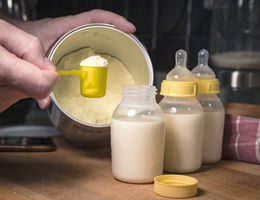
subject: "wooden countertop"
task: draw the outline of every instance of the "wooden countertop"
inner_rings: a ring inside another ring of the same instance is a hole
[[[61,138],[54,138],[59,150],[54,152],[42,153],[0,153],[0,200],[81,200],[89,199],[93,200],[114,199],[144,200],[159,199],[170,199],[156,195],[153,191],[153,184],[128,184],[117,181],[112,177],[111,170],[110,150],[108,147],[79,149],[70,145]],[[243,162],[231,161],[224,161],[224,160],[214,165],[203,166],[200,171],[188,175],[195,177],[199,180],[199,192],[197,196],[191,199],[241,199],[245,200],[260,199],[260,165],[256,165]]]

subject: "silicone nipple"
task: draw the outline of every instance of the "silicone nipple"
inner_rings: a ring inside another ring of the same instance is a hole
[[[174,68],[167,74],[166,79],[166,80],[171,81],[194,81],[194,78],[191,72],[187,69],[186,65],[187,57],[186,51],[182,50],[178,50],[175,55],[175,62],[176,60],[175,68]]]
[[[198,64],[192,71],[196,79],[214,79],[216,77],[214,71],[208,66],[209,54],[207,50],[203,49],[199,51],[198,56]]]

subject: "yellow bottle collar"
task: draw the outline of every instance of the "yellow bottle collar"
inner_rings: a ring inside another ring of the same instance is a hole
[[[162,84],[161,85],[161,90],[160,94],[164,96],[182,97],[195,97],[197,91],[196,82],[189,82],[173,81],[163,80]]]
[[[216,94],[220,93],[220,84],[218,80],[219,79],[196,79],[196,81],[198,88],[198,94]]]

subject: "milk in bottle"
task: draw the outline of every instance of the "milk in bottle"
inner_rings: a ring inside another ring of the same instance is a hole
[[[165,146],[165,132],[164,117],[160,108],[155,101],[155,86],[123,86],[123,99],[114,112],[112,117],[111,130],[112,167],[112,173],[115,178],[122,181],[132,183],[148,183],[153,182],[154,177],[162,174],[163,172],[164,144]]]
[[[196,85],[195,80],[191,72],[186,67],[186,62],[187,56],[185,50],[179,50],[176,54],[176,65],[174,69],[169,72],[165,80],[162,82],[161,93],[164,97],[159,105],[163,111],[166,118],[166,134],[165,145],[164,168],[165,172],[176,173],[186,173],[196,171],[201,167],[202,153],[204,121],[204,113],[202,108],[195,96],[196,94]]]
[[[197,82],[198,88],[198,94],[197,98],[202,106],[204,110],[205,114],[204,142],[203,146],[202,157],[203,164],[215,163],[220,160],[222,152],[222,148],[224,125],[224,119],[225,113],[224,108],[222,103],[217,95],[220,91],[219,86],[219,81],[215,78],[215,74],[208,65],[208,61],[209,55],[208,50],[203,49],[198,52],[198,64],[192,71]]]

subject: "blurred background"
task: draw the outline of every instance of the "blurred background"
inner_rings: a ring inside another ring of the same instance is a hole
[[[249,0],[159,0],[73,0],[0,0],[0,8],[6,11],[9,15],[25,21],[40,19],[48,17],[56,17],[75,14],[94,9],[102,9],[114,12],[123,16],[136,25],[137,30],[135,34],[146,47],[151,58],[153,64],[155,75],[154,83],[159,91],[160,89],[160,83],[175,64],[174,56],[177,49],[185,49],[188,54],[188,68],[191,69],[197,65],[197,54],[199,50],[203,48],[208,49],[211,55],[218,55],[229,51],[243,52],[238,56],[242,59],[245,55],[254,56],[251,52],[258,52],[260,45],[257,45],[260,37],[259,28],[259,1]],[[217,62],[219,59],[215,59],[210,65],[217,75],[221,83],[221,92],[220,96],[223,102],[240,102],[245,103],[260,104],[260,71],[260,63],[259,59],[253,63],[253,67],[249,64],[240,65],[241,61],[233,63],[228,62],[230,56],[227,56],[227,66],[221,62]],[[17,124],[21,123],[46,125],[50,124],[46,111],[41,111],[34,101],[29,99],[21,101],[0,115],[0,124]],[[244,42],[248,45],[247,46],[239,45]],[[238,61],[235,56],[233,60]],[[221,56],[220,60],[225,60]],[[257,53],[255,57],[259,57]]]

